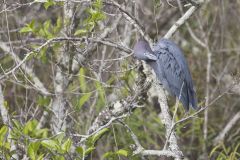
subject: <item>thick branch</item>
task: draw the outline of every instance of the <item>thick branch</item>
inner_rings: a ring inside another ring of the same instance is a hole
[[[152,70],[152,74],[151,77],[155,82],[150,91],[148,92],[150,97],[158,96],[158,101],[160,105],[161,111],[161,112],[159,115],[160,118],[166,129],[166,138],[169,142],[169,147],[172,152],[179,158],[183,158],[183,154],[179,148],[177,143],[177,139],[174,131],[172,131],[172,125],[174,124],[171,116],[169,112],[169,106],[168,108],[167,98],[161,85],[157,82],[158,80],[154,72]],[[169,140],[168,139],[169,136]]]
[[[58,64],[55,71],[56,72],[54,78],[54,85],[55,97],[53,98],[52,109],[52,110],[54,114],[51,119],[52,123],[52,127],[53,131],[55,134],[61,131],[65,131],[67,126],[66,121],[67,105],[67,101],[65,96],[64,93],[67,88],[69,83],[69,79],[68,74],[64,74],[63,71],[64,70],[62,66],[66,67],[70,73],[70,71],[72,62],[71,47],[70,43],[66,41],[61,48],[61,52],[57,58],[59,62],[59,66]],[[71,22],[74,12],[73,10],[74,6],[72,2],[69,1],[64,3],[64,8],[63,6],[64,12],[64,26],[62,31],[63,31],[65,35],[70,36],[72,32]]]
[[[146,156],[156,156],[160,157],[164,156],[169,157],[178,158],[180,157],[173,152],[168,150],[143,150],[141,153],[141,155]]]

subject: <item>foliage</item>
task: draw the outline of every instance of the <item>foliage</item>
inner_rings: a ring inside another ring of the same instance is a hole
[[[103,11],[102,10],[103,7],[102,0],[95,0],[90,8],[87,8],[86,11],[89,15],[87,16],[89,17],[84,20],[82,29],[76,30],[77,31],[73,34],[77,36],[78,35],[82,35],[92,31],[94,29],[98,22],[104,20],[106,17]]]
[[[42,1],[38,0],[31,0],[25,3],[9,0],[0,12],[5,16],[0,17],[1,21],[0,32],[0,76],[4,103],[2,107],[7,110],[8,123],[4,124],[3,115],[1,111],[0,138],[0,159],[12,160],[16,154],[20,160],[26,157],[33,160],[51,159],[56,160],[72,159],[81,160],[87,157],[91,159],[126,159],[137,160],[141,159],[141,155],[133,155],[134,142],[130,134],[125,127],[116,121],[109,126],[92,135],[86,135],[89,129],[101,112],[117,100],[130,99],[135,96],[138,83],[138,71],[139,63],[131,56],[114,46],[114,44],[131,49],[139,35],[139,30],[128,18],[127,12],[136,18],[145,29],[145,33],[155,40],[165,34],[181,15],[176,8],[169,5],[160,0],[148,1],[113,1],[119,3],[120,9],[109,2],[102,0],[68,2],[73,5],[72,10],[73,16],[69,19],[64,16],[68,3],[51,0]],[[239,96],[235,90],[227,90],[230,84],[239,82],[240,65],[238,44],[240,43],[238,22],[240,3],[233,1],[221,1],[217,0],[203,6],[188,21],[188,25],[182,26],[172,38],[179,44],[184,51],[195,83],[199,104],[204,106],[206,89],[207,50],[199,45],[190,32],[188,27],[192,28],[192,33],[205,43],[209,43],[209,50],[213,52],[212,59],[210,89],[210,101],[213,102],[209,108],[207,141],[203,134],[204,117],[203,113],[176,126],[175,131],[177,135],[180,148],[188,159],[199,159],[205,155],[204,147],[205,145],[209,159],[224,160],[222,159],[236,160],[240,158],[240,151],[239,122],[229,131],[224,140],[215,146],[213,144],[214,139],[223,129],[235,113],[239,112]],[[160,111],[158,103],[155,98],[144,95],[144,100],[140,99],[144,107],[135,109],[123,120],[137,137],[141,145],[147,149],[162,149],[166,142],[165,128],[159,116]],[[64,114],[65,129],[57,133],[53,131],[53,122],[60,114],[60,104],[58,110],[52,110],[53,103],[64,101]],[[174,121],[178,121],[196,111],[186,113],[180,103]],[[173,116],[175,109],[175,100],[169,96],[170,112]],[[14,69],[31,50],[35,53],[30,55],[21,67]],[[68,40],[48,42],[59,37],[67,37],[73,40]],[[45,87],[50,93],[43,93],[40,87]],[[102,41],[96,44],[90,39]],[[183,4],[183,12],[188,5]],[[160,157],[147,157],[152,160]],[[215,101],[213,101],[215,97],[222,97]],[[5,44],[10,49],[4,49]],[[34,50],[40,47],[40,52]],[[229,81],[229,74],[233,81]],[[221,95],[225,90],[227,94]],[[6,74],[13,69],[12,73]],[[120,20],[116,22],[118,16]],[[103,36],[107,31],[107,35]]]

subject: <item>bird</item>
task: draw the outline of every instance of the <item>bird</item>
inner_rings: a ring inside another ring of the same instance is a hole
[[[161,38],[157,43],[153,45],[153,49],[151,49],[150,45],[145,39],[141,39],[135,44],[133,49],[135,57],[140,60],[144,60],[154,71],[158,79],[163,86],[165,90],[166,90],[173,96],[178,98],[183,105],[186,111],[189,111],[189,105],[194,109],[198,110],[196,94],[193,86],[193,82],[187,62],[180,47],[177,44],[170,40],[165,38]]]

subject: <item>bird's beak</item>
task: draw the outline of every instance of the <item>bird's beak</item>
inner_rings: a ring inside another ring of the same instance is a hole
[[[156,61],[157,60],[157,56],[154,55],[150,53],[145,53],[145,56],[150,60]]]

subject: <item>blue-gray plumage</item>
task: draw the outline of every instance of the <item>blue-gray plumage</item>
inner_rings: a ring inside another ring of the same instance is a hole
[[[188,111],[190,106],[195,109],[197,109],[197,101],[195,92],[193,88],[193,84],[190,72],[186,61],[181,50],[175,43],[170,40],[166,39],[161,39],[154,45],[152,50],[147,41],[142,39],[137,42],[134,47],[134,55],[140,60],[144,60],[152,67],[161,83],[162,83],[164,88],[173,96],[177,97],[182,103],[186,111]]]

